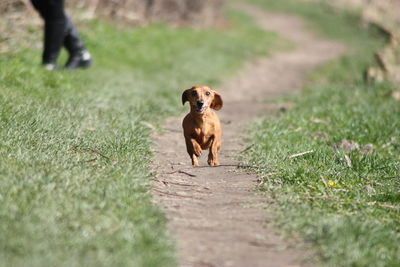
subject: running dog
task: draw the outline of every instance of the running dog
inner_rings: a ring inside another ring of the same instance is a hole
[[[211,109],[219,110],[223,107],[223,102],[220,94],[206,86],[193,86],[193,87],[184,91],[182,95],[182,102],[183,106],[187,100],[190,104],[190,112],[185,117],[182,124],[186,145],[187,151],[191,159],[193,166],[197,167],[199,165],[197,157],[201,156],[202,150],[209,150],[208,159],[207,163],[211,166],[219,166],[218,156],[218,152],[221,146],[221,124],[219,119],[215,112]]]

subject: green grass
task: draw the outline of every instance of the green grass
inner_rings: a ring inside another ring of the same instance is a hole
[[[275,207],[280,211],[279,225],[290,234],[300,234],[314,245],[318,252],[323,266],[400,266],[400,138],[400,104],[390,97],[391,84],[369,84],[363,81],[362,73],[373,61],[373,53],[386,40],[377,30],[363,27],[357,14],[331,12],[328,5],[285,1],[253,0],[265,8],[294,13],[305,17],[312,28],[323,36],[342,41],[349,46],[349,54],[314,71],[311,75],[303,95],[288,98],[296,104],[287,112],[283,112],[276,118],[269,117],[256,122],[252,130],[252,145],[244,154],[249,162],[258,166],[257,172],[264,178],[264,184],[259,187],[276,201]],[[373,144],[373,152],[365,153],[358,150],[347,152],[341,149],[335,150],[332,145],[344,139],[355,141],[362,147],[368,144]],[[289,159],[290,155],[310,150],[314,152],[293,159]],[[349,168],[345,155],[352,161]]]
[[[176,262],[173,242],[165,233],[165,217],[151,201],[149,180],[155,175],[150,168],[152,158],[149,122],[157,127],[165,117],[179,114],[183,110],[179,101],[182,90],[195,84],[205,84],[216,86],[223,76],[230,75],[249,58],[266,53],[267,49],[271,48],[276,35],[259,30],[250,19],[237,12],[229,12],[229,16],[236,26],[228,29],[216,30],[173,29],[160,25],[131,29],[120,29],[100,21],[93,21],[80,29],[94,58],[94,67],[86,71],[66,72],[61,71],[47,72],[39,68],[40,52],[38,48],[20,49],[2,56],[0,62],[0,159],[0,266],[174,266]],[[36,33],[36,39],[40,40],[40,32]]]

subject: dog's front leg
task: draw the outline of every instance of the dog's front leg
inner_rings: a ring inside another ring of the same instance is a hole
[[[218,139],[214,138],[213,137],[209,151],[208,157],[208,161],[207,161],[210,166],[217,166],[219,165],[218,156],[218,151],[220,147],[220,142]]]
[[[199,166],[198,160],[197,157],[199,157],[201,154],[202,150],[200,146],[195,139],[191,138],[186,138],[186,143],[187,151],[192,161],[192,165],[196,167]]]

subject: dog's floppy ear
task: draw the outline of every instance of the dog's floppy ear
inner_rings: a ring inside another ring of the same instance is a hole
[[[189,90],[191,89],[186,89],[182,94],[182,105],[184,105],[186,101],[189,101],[188,96]]]
[[[210,106],[212,109],[216,110],[220,110],[223,106],[223,101],[220,94],[215,91],[214,92],[214,98]]]

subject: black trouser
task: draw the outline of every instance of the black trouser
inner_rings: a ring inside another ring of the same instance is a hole
[[[84,46],[80,38],[78,33],[69,17],[65,14],[64,7],[64,0],[31,0],[34,7],[45,21],[44,34],[44,46],[42,62],[45,64],[48,63],[55,63],[56,61],[62,46],[64,45],[70,55],[74,55],[84,50]]]

